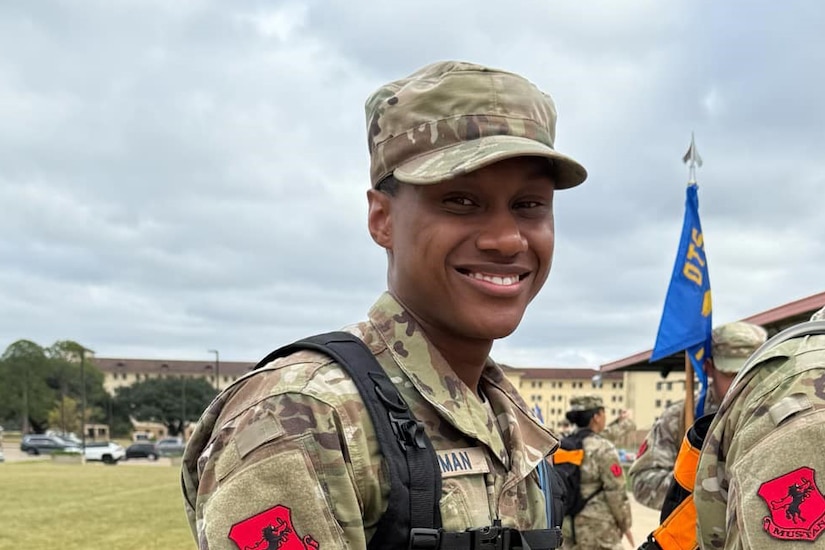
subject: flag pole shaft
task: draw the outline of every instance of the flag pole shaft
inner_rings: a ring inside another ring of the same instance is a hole
[[[685,398],[684,403],[685,433],[691,427],[694,422],[694,411],[695,407],[694,400],[694,374],[691,363],[688,350],[685,350],[684,354],[685,368]]]

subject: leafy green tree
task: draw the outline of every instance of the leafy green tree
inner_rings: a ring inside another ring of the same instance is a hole
[[[48,424],[51,428],[61,432],[67,433],[69,432],[80,433],[80,406],[79,401],[68,396],[56,401],[54,408],[48,414]]]
[[[128,411],[128,415],[139,421],[159,422],[165,425],[170,435],[177,435],[182,433],[185,423],[197,421],[203,411],[216,395],[217,391],[203,378],[176,377],[174,378],[151,378],[116,390],[115,404],[119,411]]]
[[[0,418],[17,421],[23,430],[41,432],[46,429],[48,412],[52,406],[54,394],[46,383],[50,368],[50,362],[42,347],[30,340],[19,340],[9,345],[2,355],[0,369]]]
[[[92,417],[87,416],[87,421],[94,422],[106,422],[106,417],[104,413],[109,397],[103,386],[104,374],[90,359],[90,351],[76,342],[66,340],[56,342],[44,351],[52,363],[52,370],[46,383],[63,397],[70,396],[80,401],[82,400],[82,384],[85,380],[85,388],[87,409],[94,410]],[[81,375],[81,359],[83,363]]]
[[[0,419],[25,431],[43,432],[48,428],[61,429],[61,424],[50,424],[49,414],[54,408],[56,402],[62,402],[65,410],[65,399],[70,398],[80,401],[82,396],[81,371],[81,353],[85,348],[76,342],[60,341],[47,348],[28,340],[19,340],[9,345],[0,359]],[[86,421],[105,421],[104,415],[100,412],[108,399],[103,387],[103,374],[88,359],[83,362],[86,393],[87,410],[93,411]],[[60,422],[65,422],[65,416]]]

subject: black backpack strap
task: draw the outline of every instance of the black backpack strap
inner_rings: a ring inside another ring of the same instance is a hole
[[[369,549],[394,548],[406,548],[409,543],[410,531],[415,528],[441,529],[440,501],[442,478],[435,452],[421,422],[415,418],[403,398],[368,348],[361,339],[348,332],[331,332],[303,339],[274,351],[256,365],[255,370],[276,359],[303,350],[313,350],[331,357],[348,373],[356,386],[373,423],[377,439],[388,468],[390,481],[390,492],[387,509],[379,521],[375,532],[368,545]]]

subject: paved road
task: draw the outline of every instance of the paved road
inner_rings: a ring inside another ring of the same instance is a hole
[[[19,442],[13,446],[5,443],[3,449],[5,457],[5,461],[10,463],[14,462],[33,461],[48,461],[52,458],[48,455],[31,456],[19,450]],[[146,459],[134,459],[127,461],[121,461],[120,464],[154,466],[176,466],[180,463],[173,464],[173,459],[166,457],[161,457],[154,461]]]
[[[633,494],[629,494],[633,519],[633,525],[631,529],[636,546],[632,546],[624,539],[624,547],[629,550],[634,549],[646,539],[648,534],[659,524],[659,511],[650,509],[636,502],[632,495]]]

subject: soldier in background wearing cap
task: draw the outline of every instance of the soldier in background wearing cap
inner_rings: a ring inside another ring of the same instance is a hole
[[[660,510],[673,478],[673,469],[685,433],[684,400],[669,406],[656,421],[640,447],[637,457],[629,471],[633,494],[637,501],[648,507]],[[767,333],[762,327],[744,322],[733,322],[716,328],[712,332],[712,342],[711,357],[707,359],[704,366],[706,374],[712,382],[705,406],[704,414],[715,412],[739,369],[750,355],[766,341]]]
[[[511,334],[549,275],[554,245],[553,194],[584,182],[585,168],[554,150],[556,113],[552,99],[519,75],[467,63],[441,61],[379,88],[366,102],[371,188],[367,193],[369,231],[374,241],[386,250],[388,291],[373,305],[366,321],[346,329],[363,339],[425,429],[439,457],[461,454],[463,460],[442,462],[441,517],[445,531],[454,532],[493,524],[524,530],[546,528],[545,497],[537,483],[537,466],[559,445],[555,435],[539,423],[489,354],[493,341]],[[187,514],[200,550],[258,548],[273,540],[288,548],[366,549],[388,502],[387,470],[359,392],[343,369],[325,356],[304,350],[252,372],[224,391],[203,415],[185,451],[182,472]]]
[[[571,397],[570,408],[565,417],[577,427],[574,431],[589,430],[594,432],[583,439],[584,458],[580,466],[581,478],[580,492],[584,498],[590,497],[583,509],[574,517],[575,539],[571,536],[574,530],[566,519],[563,526],[565,549],[586,550],[622,550],[621,540],[623,533],[633,546],[633,539],[630,531],[632,519],[625,478],[617,450],[613,443],[600,435],[606,427],[606,413],[601,397],[593,395]]]
[[[825,537],[825,454],[822,449],[825,438],[825,307],[813,315],[811,322],[799,324],[774,336],[748,359],[725,396],[705,436],[696,472],[693,495],[696,511],[698,544],[704,549],[795,550],[821,548]]]

